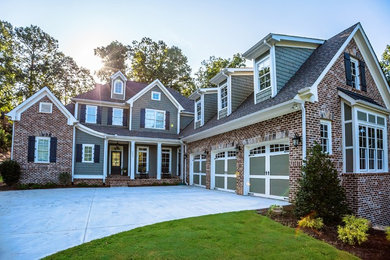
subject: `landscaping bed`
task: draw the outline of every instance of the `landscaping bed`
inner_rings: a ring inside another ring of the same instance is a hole
[[[75,188],[96,187],[108,187],[110,186],[98,185],[93,185],[84,183],[80,183],[71,185],[61,185],[53,183],[41,184],[36,184],[32,183],[26,184],[17,184],[12,186],[8,186],[4,183],[0,183],[0,191],[21,190],[43,189],[66,188]]]
[[[377,230],[370,228],[368,232],[369,235],[368,240],[360,245],[356,245],[352,246],[344,243],[338,239],[337,226],[325,226],[320,231],[304,228],[299,228],[297,224],[297,219],[293,213],[293,206],[283,206],[283,212],[280,214],[268,214],[268,209],[257,210],[259,214],[267,216],[276,221],[286,226],[294,228],[298,231],[302,231],[315,238],[326,242],[331,245],[341,250],[343,250],[355,255],[362,259],[389,259],[390,255],[390,241],[386,241],[386,235],[384,231]]]

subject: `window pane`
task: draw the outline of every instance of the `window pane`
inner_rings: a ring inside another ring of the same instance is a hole
[[[359,111],[357,113],[358,116],[358,120],[365,121],[367,121],[367,114],[363,112]]]
[[[344,104],[344,120],[347,121],[352,119],[351,107],[346,104]]]
[[[262,90],[267,88],[270,87],[271,83],[270,74],[270,60],[271,59],[267,58],[266,59],[259,63],[258,63],[257,67],[258,73],[258,77],[259,83],[258,81],[259,90]]]
[[[123,82],[118,80],[118,81],[115,82],[115,91],[113,92],[118,93],[122,93],[123,89],[122,91],[123,87]]]
[[[366,127],[362,126],[359,126],[359,149],[360,165],[360,169],[362,170],[366,169],[366,154],[367,148],[366,150],[367,144],[367,140]]]
[[[384,120],[385,119],[381,117],[377,117],[377,124],[380,125],[385,125]]]
[[[86,109],[86,122],[89,123],[96,123],[97,113],[97,107],[95,106],[87,106]]]
[[[227,86],[226,86],[222,88],[221,91],[221,109],[226,108],[227,106],[227,101],[228,97],[227,92]]]
[[[113,113],[112,124],[115,125],[122,125],[123,121],[123,110],[121,109],[113,109]]]
[[[346,123],[345,126],[345,145],[348,146],[353,146],[352,129],[352,123]]]
[[[374,115],[370,114],[368,114],[368,120],[370,123],[374,123],[375,125],[376,121],[376,117]]]
[[[346,172],[353,172],[353,149],[346,149]]]
[[[40,162],[48,162],[49,160],[49,139],[38,139],[37,148],[37,161]]]

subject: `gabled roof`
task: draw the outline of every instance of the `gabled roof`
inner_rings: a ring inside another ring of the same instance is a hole
[[[119,77],[124,81],[127,81],[127,79],[124,74],[120,71],[118,71],[110,77],[111,80],[115,79]]]
[[[249,67],[244,67],[246,68],[225,68],[221,69],[219,73],[217,73],[214,77],[209,80],[212,84],[216,85],[218,84],[227,78],[229,75],[237,73],[246,74],[251,75],[249,74],[253,74],[253,68]]]
[[[68,110],[54,95],[47,87],[44,87],[19,105],[8,113],[6,114],[14,121],[19,121],[20,119],[21,114],[26,110],[44,97],[47,96],[60,111],[66,116],[68,120],[67,123],[68,125],[72,125],[78,121],[76,119]]]
[[[350,103],[351,106],[356,105],[364,106],[365,107],[389,114],[389,110],[384,107],[380,104],[371,98],[342,88],[338,87],[338,93],[340,97]]]
[[[182,105],[180,103],[166,87],[157,79],[145,87],[143,89],[133,96],[128,100],[125,102],[132,106],[135,101],[139,98],[141,97],[149,91],[154,87],[156,86],[160,88],[168,98],[179,110],[179,111],[183,111],[184,109]]]

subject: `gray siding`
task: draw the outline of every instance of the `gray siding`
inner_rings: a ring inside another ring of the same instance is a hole
[[[188,126],[191,122],[193,120],[193,116],[185,116],[181,115],[180,120],[180,128],[181,130]]]
[[[271,88],[269,88],[265,90],[257,93],[256,96],[256,103],[258,103],[270,98],[271,98],[272,94],[272,92]]]
[[[252,93],[254,88],[253,79],[253,75],[240,75],[242,76],[235,75],[237,76],[232,75],[231,78],[231,96],[232,108],[232,112],[234,112],[243,101]]]
[[[218,94],[216,93],[212,94],[204,94],[204,123],[207,123],[210,119],[214,117],[217,112],[218,108],[218,102],[217,98]]]
[[[227,116],[228,107],[225,108],[221,110],[219,110],[218,114],[219,112],[219,118],[223,118],[223,117]]]
[[[199,128],[201,125],[201,121],[196,121],[195,124],[195,128]]]
[[[74,174],[77,175],[103,175],[104,161],[103,157],[104,155],[104,140],[101,138],[96,137],[83,132],[77,129],[76,130],[76,134],[75,143],[78,144],[89,144],[100,145],[100,158],[99,163],[89,163],[75,162]],[[76,155],[77,154],[72,155],[75,157]]]
[[[134,102],[132,112],[133,117],[132,118],[132,130],[140,130],[140,112],[142,108],[149,109],[154,109],[168,111],[170,112],[170,130],[146,129],[148,128],[142,129],[143,131],[156,132],[164,132],[177,133],[177,113],[178,111],[176,107],[161,90],[159,87],[155,86],[141,97]],[[151,100],[151,91],[157,91],[161,93],[161,101]]]
[[[297,71],[312,53],[314,49],[301,48],[289,47],[281,47],[275,46],[275,63],[276,67],[277,89],[279,91]]]

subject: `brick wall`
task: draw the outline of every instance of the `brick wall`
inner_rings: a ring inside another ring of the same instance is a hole
[[[58,175],[62,172],[67,172],[71,173],[72,165],[72,152],[73,130],[72,126],[67,125],[67,119],[63,113],[53,104],[52,114],[43,113],[39,113],[39,103],[43,101],[46,102],[51,102],[47,97],[43,97],[40,101],[37,102],[21,114],[20,121],[15,121],[14,150],[14,159],[20,163],[22,170],[22,172],[20,183],[40,183],[42,184],[50,182],[58,183]],[[56,163],[51,163],[39,164],[27,161],[28,151],[28,136],[41,136],[43,135],[50,135],[53,137],[57,137],[57,159]]]

